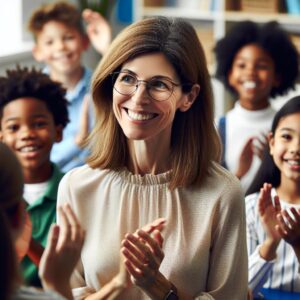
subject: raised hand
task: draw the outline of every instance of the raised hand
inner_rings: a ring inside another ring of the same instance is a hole
[[[140,287],[145,288],[155,282],[157,276],[159,272],[159,268],[164,256],[162,249],[163,239],[161,232],[165,224],[165,219],[158,219],[153,222],[136,231],[134,234],[126,234],[125,238],[122,242],[122,246],[121,251],[125,258],[124,262],[127,270],[131,276],[132,282]]]
[[[260,137],[253,137],[249,138],[244,146],[240,155],[238,166],[236,173],[236,176],[240,179],[247,174],[247,173],[250,169],[253,161],[254,155],[255,155],[262,159],[264,150],[267,144],[267,138],[264,134]]]
[[[283,239],[293,247],[295,247],[300,248],[300,209],[296,210],[293,206],[290,210],[292,217],[286,210],[282,210],[279,214],[277,214],[278,225],[276,227],[277,232],[278,232]]]
[[[44,252],[40,263],[39,272],[42,282],[44,288],[50,288],[60,293],[68,299],[73,299],[70,286],[70,277],[79,259],[84,240],[84,232],[80,225],[78,220],[75,215],[70,206],[67,204],[64,206],[59,208],[60,217],[62,221],[60,225],[53,224],[50,230],[48,238],[48,242]]]
[[[274,196],[274,204],[273,206],[271,194],[272,185],[267,183],[265,183],[261,189],[260,192],[258,199],[258,208],[259,216],[268,238],[273,240],[276,241],[280,241],[281,237],[277,230],[276,231],[276,226],[278,223],[277,218],[277,214],[280,213],[281,207],[280,202],[278,196]]]
[[[102,16],[97,12],[90,9],[85,9],[82,14],[82,16],[87,25],[86,31],[90,41],[95,49],[101,54],[103,55],[105,53],[109,46],[111,42],[112,36],[111,32],[111,28],[109,24],[103,16]]]

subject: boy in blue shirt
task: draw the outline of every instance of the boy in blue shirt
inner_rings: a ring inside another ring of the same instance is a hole
[[[51,162],[50,155],[53,144],[61,141],[63,129],[68,122],[67,100],[65,98],[65,91],[60,84],[51,80],[49,76],[33,69],[19,68],[13,70],[8,70],[6,77],[0,77],[0,140],[11,148],[21,163],[24,177],[24,191],[23,196],[30,219],[28,229],[23,233],[23,237],[29,244],[24,241],[23,245],[26,255],[21,261],[21,266],[26,284],[34,286],[40,286],[37,267],[41,255],[46,244],[48,234],[51,224],[56,222],[56,202],[58,185],[63,175],[55,164]]]
[[[60,82],[67,91],[66,97],[69,103],[68,109],[70,121],[64,130],[64,138],[61,143],[54,145],[51,155],[51,160],[56,163],[63,172],[66,172],[73,168],[84,164],[88,153],[87,149],[81,149],[81,142],[91,127],[92,125],[92,111],[89,99],[89,91],[91,75],[91,70],[82,66],[81,59],[83,52],[89,47],[89,39],[83,28],[81,14],[77,7],[67,2],[56,2],[44,5],[34,11],[29,21],[29,30],[33,34],[35,41],[35,45],[33,49],[33,54],[36,60],[46,64],[45,73],[48,73],[52,80]],[[88,34],[90,37],[96,35],[99,43],[103,42],[103,53],[110,42],[111,34],[109,26],[102,17],[101,32],[95,32],[88,23]],[[89,114],[88,121],[87,128],[82,129],[80,120],[84,114]]]

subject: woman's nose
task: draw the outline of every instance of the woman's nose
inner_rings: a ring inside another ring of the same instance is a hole
[[[133,94],[131,98],[137,103],[149,103],[151,100],[147,90],[146,82],[142,81],[139,81],[137,84],[135,93]]]

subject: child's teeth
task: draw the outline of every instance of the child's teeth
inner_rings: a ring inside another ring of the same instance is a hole
[[[250,88],[248,89],[252,88],[255,88],[256,87],[256,83],[252,81],[245,81],[247,82],[243,82],[245,83],[243,84],[245,88]]]

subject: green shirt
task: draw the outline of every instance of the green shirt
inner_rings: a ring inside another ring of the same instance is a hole
[[[56,222],[56,208],[57,192],[59,183],[64,174],[61,172],[55,164],[52,164],[53,168],[53,172],[51,177],[45,194],[38,199],[32,204],[27,206],[27,210],[29,214],[32,224],[32,235],[33,239],[39,242],[42,246],[46,246],[48,234],[51,224]],[[31,261],[26,255],[21,262],[21,268],[23,277],[26,285],[41,287],[41,283],[38,274],[38,269]]]

